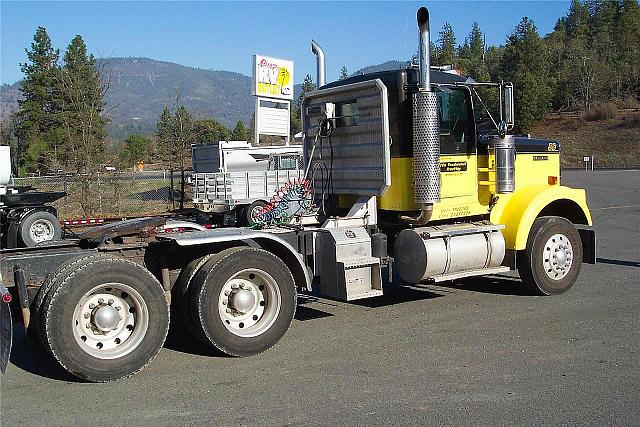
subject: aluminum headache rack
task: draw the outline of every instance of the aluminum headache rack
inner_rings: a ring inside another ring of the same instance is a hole
[[[257,200],[269,201],[277,192],[281,188],[289,182],[302,178],[303,172],[300,168],[293,170],[272,170],[268,171],[201,173],[194,174],[194,204],[198,207],[208,211],[219,211],[226,210],[237,204],[247,204]]]

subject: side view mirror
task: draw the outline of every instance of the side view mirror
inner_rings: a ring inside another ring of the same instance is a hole
[[[515,120],[514,105],[514,92],[512,83],[505,83],[503,91],[503,98],[502,102],[504,117],[503,115],[503,119],[506,125],[507,129],[513,129]]]

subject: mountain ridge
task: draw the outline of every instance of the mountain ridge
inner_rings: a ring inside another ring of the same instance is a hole
[[[248,126],[252,118],[254,107],[254,100],[251,94],[251,77],[232,71],[196,68],[171,62],[142,57],[97,58],[97,66],[104,80],[109,86],[105,96],[105,110],[111,119],[108,130],[110,139],[121,139],[133,133],[152,134],[164,106],[174,107],[178,95],[180,103],[185,105],[195,117],[212,117],[229,127],[233,127],[239,119]],[[13,112],[17,111],[20,97],[20,82],[0,85],[0,121],[6,120]],[[353,75],[400,68],[403,62],[399,61],[389,61],[382,64],[368,66],[356,71]],[[299,97],[302,84],[294,85],[294,101]]]

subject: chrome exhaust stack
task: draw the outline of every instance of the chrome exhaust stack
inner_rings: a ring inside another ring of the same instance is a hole
[[[321,47],[315,40],[312,40],[312,46],[311,44],[312,52],[316,55],[317,77],[316,81],[318,89],[326,84],[325,55],[324,51]]]
[[[427,9],[423,7],[417,11],[417,20],[419,31],[419,91],[413,95],[413,167],[414,201],[422,206],[419,217],[402,216],[401,220],[417,225],[424,225],[430,220],[433,209],[433,204],[440,201],[440,172],[439,163],[440,151],[438,106],[437,95],[432,90],[430,78],[430,40],[429,13]]]

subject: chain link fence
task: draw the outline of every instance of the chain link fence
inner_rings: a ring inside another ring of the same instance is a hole
[[[25,187],[23,191],[55,192],[64,192],[68,195],[51,204],[58,210],[58,217],[63,220],[81,218],[126,218],[166,213],[180,207],[181,191],[181,171],[144,171],[146,172],[103,172],[90,176],[65,174],[16,178],[12,178],[9,185],[15,188]],[[184,208],[192,207],[192,187],[190,183],[191,170],[185,173],[184,198]]]

